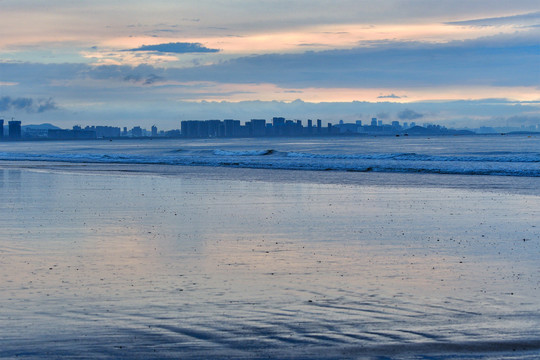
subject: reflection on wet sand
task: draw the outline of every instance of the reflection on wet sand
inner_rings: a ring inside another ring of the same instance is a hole
[[[57,357],[72,357],[83,353],[112,358],[146,357],[183,358],[217,355],[245,358],[283,357],[336,358],[366,356],[457,354],[464,348],[487,358],[490,352],[539,351],[538,280],[539,237],[535,221],[540,214],[538,196],[451,189],[223,180],[175,176],[127,175],[3,170],[2,225],[0,229],[1,304],[0,357],[37,356],[44,353]]]

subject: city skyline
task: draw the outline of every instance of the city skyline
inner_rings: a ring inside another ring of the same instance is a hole
[[[129,128],[125,126],[94,125],[75,125],[70,129],[62,128],[50,123],[22,125],[22,121],[11,119],[4,126],[5,120],[0,118],[0,140],[41,140],[45,139],[62,140],[80,140],[126,138],[240,138],[267,137],[312,137],[344,135],[362,136],[457,135],[492,134],[537,134],[540,130],[540,122],[529,126],[513,127],[501,127],[457,128],[447,127],[443,124],[392,121],[388,122],[375,118],[350,122],[340,120],[335,123],[328,122],[324,123],[321,119],[287,119],[279,116],[269,119],[252,119],[244,122],[233,119],[181,120],[179,128],[165,129],[159,129],[154,123],[149,130],[138,125]]]
[[[111,126],[135,126],[171,128],[185,119],[231,118],[248,121],[252,118],[267,118],[269,114],[282,114],[288,118],[322,118],[324,122],[347,121],[376,117],[386,121],[411,121],[444,124],[452,127],[509,126],[536,125],[540,118],[540,10],[536,1],[495,2],[491,1],[468,2],[442,1],[435,5],[421,1],[341,1],[330,5],[325,2],[256,2],[235,1],[226,3],[160,1],[149,5],[143,2],[98,1],[82,4],[59,1],[46,2],[3,0],[0,19],[0,117],[23,119],[25,123],[54,123],[66,128],[81,123],[98,123]]]

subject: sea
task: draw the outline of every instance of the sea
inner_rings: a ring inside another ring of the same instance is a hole
[[[270,169],[363,172],[407,173],[416,174],[428,173],[439,174],[533,177],[540,177],[540,135],[484,135],[486,136],[380,137],[279,138],[209,139],[195,140],[119,140],[18,142],[0,143],[0,160],[11,161],[37,161],[74,163],[149,164]]]
[[[540,359],[540,135],[507,135],[221,139],[124,139],[81,141],[36,141],[0,142],[0,358],[37,359],[223,359]]]

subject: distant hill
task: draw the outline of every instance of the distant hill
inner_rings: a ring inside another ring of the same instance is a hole
[[[62,129],[58,127],[49,123],[44,123],[39,125],[33,124],[21,126],[23,130],[29,129],[36,130],[41,130],[58,129]]]
[[[424,127],[420,126],[415,126],[413,127],[408,129],[404,131],[405,133],[413,135],[426,134],[432,133],[433,132]]]
[[[433,127],[427,128],[420,126],[416,126],[403,131],[409,135],[471,135],[476,134],[472,131],[466,130],[459,130],[449,129],[442,127]]]
[[[539,135],[540,133],[540,132],[532,131],[513,131],[506,133],[509,135]]]

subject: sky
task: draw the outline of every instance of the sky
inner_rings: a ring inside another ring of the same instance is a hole
[[[279,115],[291,119],[321,119],[325,122],[368,120],[375,116],[386,123],[392,121],[442,124],[454,127],[503,126],[527,126],[540,124],[540,5],[537,0],[377,0],[306,0],[272,1],[222,0],[144,1],[0,0],[0,118],[21,120],[25,124],[51,123],[66,128],[76,125],[149,126],[155,124],[161,129],[179,128],[182,120],[271,118]]]

